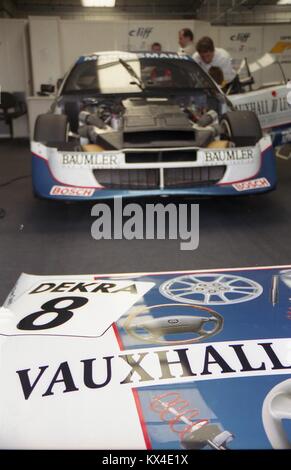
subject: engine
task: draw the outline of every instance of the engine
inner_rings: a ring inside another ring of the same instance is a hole
[[[106,150],[112,150],[142,148],[168,148],[197,146],[201,147],[206,146],[220,134],[220,129],[218,123],[218,115],[216,111],[198,108],[192,104],[179,103],[167,98],[131,98],[123,100],[97,100],[93,99],[85,101],[83,110],[79,113],[79,126],[78,133],[82,143],[91,143],[99,145]]]

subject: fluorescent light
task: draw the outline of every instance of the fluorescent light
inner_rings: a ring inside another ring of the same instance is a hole
[[[291,0],[278,0],[277,3],[277,5],[291,5]]]
[[[82,6],[85,7],[115,7],[116,0],[81,0]]]

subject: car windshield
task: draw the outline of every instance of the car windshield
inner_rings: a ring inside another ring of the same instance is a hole
[[[168,90],[207,89],[217,90],[211,80],[206,74],[193,60],[180,58],[175,59],[147,58],[132,57],[128,58],[121,57],[111,61],[107,56],[97,56],[92,59],[82,61],[76,64],[69,75],[61,92],[65,93],[93,91],[96,93],[106,94],[123,93],[127,94],[153,90]]]

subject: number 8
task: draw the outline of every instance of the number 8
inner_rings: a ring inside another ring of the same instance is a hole
[[[73,314],[72,310],[77,309],[85,305],[88,301],[88,299],[81,297],[62,297],[64,298],[53,299],[43,304],[40,311],[31,314],[25,317],[18,323],[17,328],[21,330],[43,330],[53,328],[59,326],[63,324],[72,318]],[[49,313],[57,313],[58,315],[52,320],[45,324],[39,325],[35,325],[34,322],[43,315]],[[70,305],[64,308],[57,308],[57,305],[64,301],[71,301]]]

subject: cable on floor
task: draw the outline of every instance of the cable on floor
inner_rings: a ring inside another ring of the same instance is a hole
[[[0,188],[3,187],[7,186],[17,181],[27,178],[31,177],[31,174],[27,175],[24,175],[14,178],[3,183],[0,183]]]

